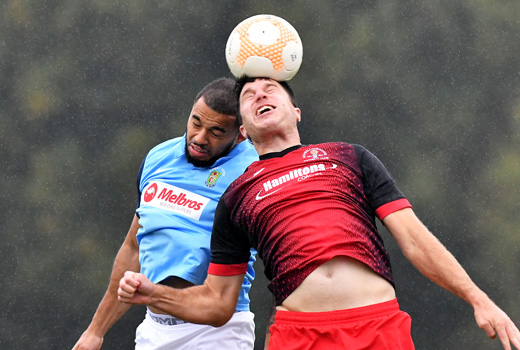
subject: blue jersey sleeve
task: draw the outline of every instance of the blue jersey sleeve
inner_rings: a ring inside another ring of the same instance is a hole
[[[140,186],[144,165],[146,158],[142,160],[142,162],[139,169],[137,179],[137,204],[136,208],[137,210],[140,206],[141,196],[142,194]],[[136,214],[139,218],[139,214],[136,213]]]

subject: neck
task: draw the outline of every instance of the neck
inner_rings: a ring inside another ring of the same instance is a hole
[[[286,137],[282,138],[280,137],[274,137],[269,139],[261,140],[252,140],[254,146],[257,152],[260,156],[269,153],[276,152],[280,152],[290,147],[300,145],[301,143],[300,139],[298,135],[291,137]]]

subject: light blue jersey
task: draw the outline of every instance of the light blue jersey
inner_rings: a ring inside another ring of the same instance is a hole
[[[215,210],[219,199],[230,183],[243,173],[249,164],[258,159],[256,151],[249,141],[245,141],[235,146],[228,155],[217,160],[211,167],[205,168],[196,167],[187,161],[185,153],[186,135],[159,144],[148,153],[141,167],[138,180],[139,196],[139,203],[136,211],[142,228],[138,229],[137,237],[141,270],[152,282],[157,283],[170,276],[176,276],[198,285],[202,284],[206,278],[210,257],[210,241]],[[254,275],[253,264],[256,257],[256,251],[252,250],[248,268],[237,306],[237,311],[249,311],[249,292]]]

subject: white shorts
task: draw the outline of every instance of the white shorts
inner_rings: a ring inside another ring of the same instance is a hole
[[[231,319],[227,323],[221,327],[215,327],[207,325],[202,325],[185,322],[168,315],[156,314],[147,309],[147,313],[144,320],[138,327],[136,331],[135,350],[169,350],[173,349],[178,350],[204,349],[217,350],[253,350],[255,337],[254,330],[254,314],[251,312],[235,312]]]

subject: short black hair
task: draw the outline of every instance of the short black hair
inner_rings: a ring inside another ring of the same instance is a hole
[[[272,80],[271,78],[265,77],[250,77],[245,75],[236,79],[235,88],[236,99],[237,107],[236,106],[237,111],[237,115],[239,119],[239,123],[242,124],[242,118],[240,114],[240,95],[243,88],[247,83],[253,82],[258,79]],[[295,95],[292,89],[286,81],[277,81],[284,89],[289,96],[292,104],[295,108],[298,108]]]
[[[234,116],[238,116],[237,109],[238,103],[237,103],[235,91],[235,80],[228,78],[219,78],[209,83],[199,92],[195,98],[194,103],[198,101],[202,97],[204,97],[204,101],[206,105],[216,112],[227,115]]]

